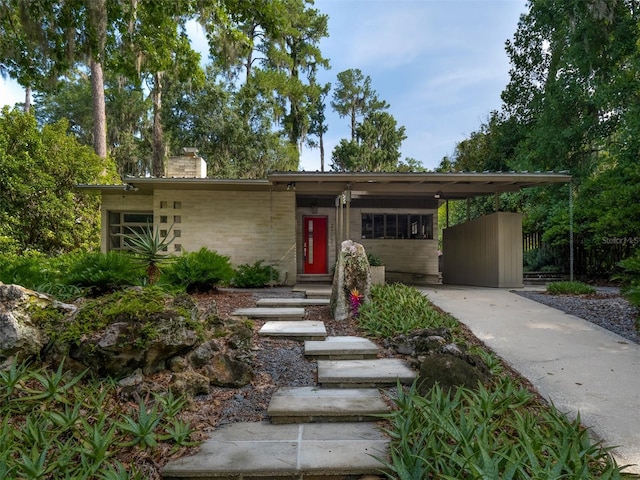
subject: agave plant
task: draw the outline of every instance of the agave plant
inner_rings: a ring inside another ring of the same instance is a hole
[[[147,276],[149,284],[155,283],[158,279],[160,275],[160,264],[169,258],[168,248],[176,238],[174,233],[169,239],[169,236],[173,229],[173,224],[169,229],[166,235],[160,235],[160,231],[158,227],[154,229],[151,225],[147,224],[147,228],[142,229],[142,231],[131,230],[131,234],[122,234],[125,238],[126,243],[139,262],[145,266]]]

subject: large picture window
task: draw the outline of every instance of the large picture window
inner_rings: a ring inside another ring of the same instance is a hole
[[[382,214],[362,213],[362,229],[361,233],[363,239],[433,239],[433,214]]]
[[[130,249],[125,236],[134,232],[141,233],[149,228],[153,226],[153,212],[109,212],[109,250],[125,250]]]

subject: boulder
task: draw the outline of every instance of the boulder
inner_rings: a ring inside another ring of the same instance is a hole
[[[356,289],[361,296],[361,302],[365,302],[369,300],[370,296],[371,278],[370,268],[365,250],[363,246],[351,240],[347,240],[341,243],[341,249],[336,262],[330,305],[332,315],[335,320],[344,320],[351,317],[354,314],[351,302],[351,292]]]
[[[74,314],[76,310],[75,306],[59,302],[47,295],[30,290],[17,285],[7,285],[0,282],[0,360],[16,356],[25,357],[40,354],[44,346],[49,342],[49,338],[39,324],[37,319],[43,320],[47,315],[53,315],[65,318]]]
[[[171,377],[170,387],[173,392],[179,395],[189,395],[187,396],[205,395],[210,392],[210,384],[209,379],[205,376],[192,370],[188,370],[176,373]]]
[[[486,382],[487,378],[487,374],[481,369],[456,356],[443,353],[439,353],[425,356],[422,361],[417,381],[417,387],[420,394],[426,396],[434,385],[437,384],[446,392],[450,392],[460,387],[464,387],[470,389],[476,389],[480,383]]]
[[[77,346],[73,346],[70,350],[70,357],[86,365],[101,375],[117,377],[127,376],[140,367],[145,374],[155,373],[166,368],[166,361],[173,357],[187,352],[196,344],[197,336],[195,332],[185,326],[184,317],[167,315],[153,324],[156,332],[152,339],[144,341],[144,324],[140,322],[119,322],[110,324],[105,330],[81,341]]]
[[[250,365],[245,362],[238,360],[227,354],[217,354],[208,365],[205,365],[202,370],[203,374],[207,376],[211,384],[224,387],[240,387],[249,384],[254,376]]]

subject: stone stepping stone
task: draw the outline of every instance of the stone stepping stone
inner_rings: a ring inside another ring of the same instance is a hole
[[[261,298],[256,303],[258,307],[296,307],[319,306],[328,306],[331,301],[327,298],[310,299],[308,298]]]
[[[235,310],[231,315],[238,316],[249,317],[249,318],[269,320],[301,320],[305,317],[305,312],[304,308],[273,308],[255,307],[253,308],[244,308]]]
[[[256,480],[260,479],[339,478],[366,475],[378,475],[388,470],[378,459],[388,460],[390,441],[374,423],[329,423],[273,425],[265,422],[255,423],[234,423],[214,430],[210,439],[206,440],[195,455],[170,461],[163,469],[161,474],[164,480],[207,478],[234,479],[248,478]]]
[[[417,372],[410,368],[404,360],[392,358],[386,359],[362,360],[318,360],[318,383],[325,387],[348,388],[366,388],[396,385],[398,381],[403,384],[411,384],[417,376]]]
[[[305,356],[316,359],[331,360],[366,359],[371,359],[376,358],[380,347],[368,339],[355,336],[331,336],[322,341],[305,341]]]
[[[332,291],[331,286],[326,288],[314,288],[305,290],[305,294],[307,299],[330,299]]]
[[[313,340],[324,339],[327,334],[324,322],[320,321],[314,321],[307,320],[303,321],[267,321],[261,328],[258,333],[262,336],[268,336],[292,339],[301,340]]]
[[[306,387],[288,387],[278,389],[274,394],[268,407],[267,412],[273,424],[323,422],[355,422],[380,420],[380,415],[387,413],[389,408],[377,389],[327,389],[308,386]]]

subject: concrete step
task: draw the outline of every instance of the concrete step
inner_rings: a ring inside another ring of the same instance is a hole
[[[376,358],[379,348],[376,344],[365,338],[353,336],[331,336],[322,341],[315,341],[311,340],[305,342],[305,356],[312,358],[326,360],[370,359]]]
[[[403,384],[411,384],[418,374],[401,359],[386,358],[384,359],[362,360],[318,360],[318,383],[324,387],[347,388],[363,388],[380,387],[396,385],[398,381]]]
[[[309,288],[304,291],[306,298],[311,299],[331,299],[332,287],[326,287],[324,288]]]
[[[268,336],[292,339],[301,340],[315,340],[324,339],[327,334],[324,322],[318,321],[303,320],[301,321],[267,321],[261,328],[258,333],[262,336]]]
[[[377,389],[324,389],[317,387],[288,387],[278,389],[274,394],[268,407],[267,412],[273,424],[323,422],[355,422],[380,420],[379,416],[388,412],[388,407]]]
[[[304,308],[273,308],[255,307],[253,308],[243,308],[235,310],[231,315],[266,320],[278,320],[282,321],[289,320],[301,320],[305,317],[305,312]]]
[[[258,423],[234,423],[213,431],[211,438],[204,442],[195,455],[171,461],[163,468],[162,477],[166,480],[189,479],[301,479],[332,479],[371,474],[388,471],[378,458],[388,459],[389,440],[374,423],[342,423],[274,425],[262,422]]]
[[[256,303],[258,307],[268,308],[279,307],[297,307],[318,306],[329,306],[329,299],[324,299],[322,298],[318,299],[298,298],[261,298]]]

